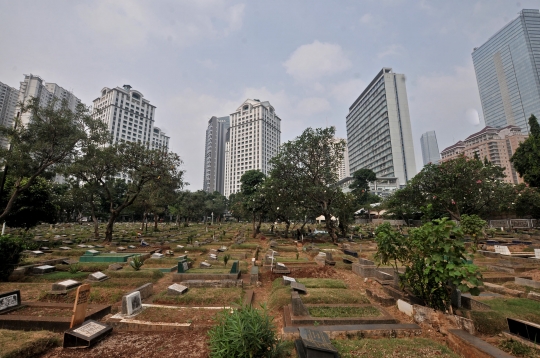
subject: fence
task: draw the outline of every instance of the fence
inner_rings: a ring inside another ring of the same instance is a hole
[[[489,224],[491,228],[517,228],[515,229],[524,228],[533,228],[538,226],[538,220],[534,219],[509,219],[507,220],[489,220]]]

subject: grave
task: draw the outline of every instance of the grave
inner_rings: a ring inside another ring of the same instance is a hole
[[[181,295],[187,292],[188,291],[188,287],[176,283],[168,287],[167,292],[168,294],[173,295]]]
[[[209,254],[208,257],[208,259],[216,261],[218,260],[218,258],[216,254]]]
[[[53,272],[57,269],[53,266],[49,265],[40,265],[42,266],[33,267],[32,269],[32,273],[39,275],[48,273]]]
[[[92,250],[87,250],[84,255],[85,256],[96,256],[100,254],[100,252],[96,250],[90,249]]]
[[[142,309],[142,304],[141,295],[139,291],[135,291],[122,297],[122,304],[121,313],[125,315],[129,315],[130,316],[139,313]]]
[[[276,266],[273,270],[274,273],[281,274],[288,274],[291,272],[289,268],[287,268],[285,264],[278,262],[276,262]]]
[[[328,265],[333,266],[337,265],[336,264],[336,260],[335,262],[332,257],[332,253],[328,253],[330,252],[326,253],[325,263]]]
[[[292,282],[296,282],[296,279],[292,278],[293,277],[283,276],[283,282],[282,280],[283,285],[290,285]]]
[[[86,348],[90,347],[107,336],[107,335],[111,333],[113,328],[111,326],[92,320],[88,320],[79,326],[64,332],[63,348]]]
[[[131,249],[136,249],[136,246],[132,245],[129,245],[128,248]]]
[[[303,294],[307,294],[307,290],[305,286],[305,285],[302,284],[298,282],[295,281],[290,283],[292,289],[297,292]]]
[[[292,315],[297,316],[309,316],[309,312],[305,306],[304,305],[298,293],[298,292],[295,291],[291,293],[291,307]]]
[[[200,263],[199,268],[209,268],[213,266],[209,263],[205,261],[204,261]]]
[[[86,248],[87,246],[88,245],[80,244],[78,245],[77,246],[77,247],[82,248]]]
[[[161,259],[165,256],[163,254],[159,253],[153,253],[151,256],[152,259]]]
[[[507,318],[507,322],[510,333],[517,336],[521,337],[527,340],[536,344],[540,341],[540,325],[530,322],[511,318]]]
[[[236,274],[240,272],[239,265],[239,261],[234,261],[231,268],[230,273],[231,274]]]
[[[88,280],[98,282],[106,281],[110,278],[105,274],[99,271],[94,273],[93,273],[88,276]]]
[[[337,349],[332,344],[326,332],[304,328],[299,328],[300,335],[300,339],[295,340],[295,345],[299,358],[338,358],[339,356]]]
[[[77,281],[69,279],[57,283],[53,283],[52,286],[51,290],[53,290],[49,293],[58,294],[64,294],[68,292],[68,291],[77,287],[81,285],[81,283]]]
[[[18,309],[21,305],[21,299],[20,290],[5,292],[0,294],[0,314],[6,313]]]
[[[122,265],[118,263],[115,263],[108,266],[109,271],[110,270],[115,271],[121,270],[123,267]]]
[[[44,253],[44,252],[37,250],[33,250],[35,251],[30,251],[31,254],[35,256],[43,255]]]
[[[222,246],[217,250],[220,252],[224,252],[228,249],[227,248],[226,246]]]
[[[71,250],[71,248],[70,247],[62,246],[64,247],[59,247],[59,249],[64,250]]]
[[[187,260],[185,259],[180,259],[178,263],[177,272],[180,273],[184,273],[188,271],[189,270],[189,266]]]
[[[343,250],[345,255],[354,256],[352,257],[358,258],[359,256],[357,251],[349,250],[350,249],[345,249]]]

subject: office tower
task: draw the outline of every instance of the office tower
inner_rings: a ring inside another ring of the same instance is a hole
[[[533,114],[540,119],[540,10],[524,10],[520,12],[518,17],[505,26],[482,45],[474,49],[472,54],[485,122],[486,126],[501,128],[510,125],[518,125],[524,133],[528,133],[528,118]]]
[[[240,191],[240,179],[244,172],[255,169],[259,170],[267,175],[271,169],[268,161],[279,152],[281,129],[280,128],[281,120],[276,114],[273,106],[267,101],[262,102],[257,99],[247,99],[235,112],[230,115],[230,126],[226,139],[225,196],[229,198],[229,195]]]
[[[148,149],[161,149],[168,148],[169,137],[159,128],[154,126],[156,107],[150,104],[150,101],[145,98],[141,92],[132,89],[131,85],[124,85],[123,88],[119,87],[113,88],[104,87],[101,91],[101,96],[97,98],[93,101],[93,117],[100,119],[106,124],[111,135],[110,143],[123,142],[136,142],[145,144]]]
[[[421,135],[420,139],[422,152],[423,164],[424,166],[430,163],[437,164],[440,159],[440,157],[436,135],[435,131],[429,131]]]
[[[350,172],[354,173],[358,169],[367,168],[373,170],[378,178],[389,177],[398,177],[398,185],[405,185],[416,173],[416,167],[404,74],[394,74],[391,68],[383,68],[354,102],[350,107],[346,119]]]
[[[337,167],[338,181],[340,181],[348,177],[350,177],[351,174],[349,168],[349,160],[347,143],[346,139],[339,138],[335,138],[336,142],[341,140],[345,141],[345,147],[343,159],[340,163],[338,169]]]
[[[19,93],[20,91],[1,82],[0,83],[0,125],[9,127],[13,127],[13,122],[16,115],[17,102]],[[5,138],[0,137],[0,146],[7,147],[8,143]]]
[[[520,128],[516,126],[507,126],[503,128],[494,128],[489,126],[467,137],[464,141],[459,141],[453,145],[444,149],[441,153],[441,157],[440,162],[445,162],[449,160],[454,159],[461,155],[471,158],[477,157],[481,160],[487,159],[495,165],[502,167],[506,176],[504,180],[506,182],[515,184],[522,183],[523,179],[518,175],[510,161],[511,158],[520,144],[528,138],[528,134],[523,134]]]
[[[76,97],[74,96],[72,92],[65,89],[54,83],[46,83],[41,77],[30,74],[31,75],[24,75],[25,77],[24,81],[20,82],[20,89],[18,95],[18,103],[28,103],[31,98],[38,98],[40,106],[47,106],[53,99],[57,99],[55,106],[59,108],[63,100],[67,101],[68,107],[70,110],[75,111],[77,106],[81,101]],[[23,124],[28,123],[31,114],[27,112],[28,113],[21,114],[21,120]]]
[[[219,117],[212,116],[208,122],[208,126],[206,132],[205,153],[203,190],[210,193],[217,191],[224,195],[225,166],[225,144],[227,136],[227,132],[230,126],[230,120],[229,116]]]

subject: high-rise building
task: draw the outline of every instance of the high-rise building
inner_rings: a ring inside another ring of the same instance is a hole
[[[71,111],[75,111],[77,106],[82,101],[74,96],[72,92],[65,89],[54,83],[46,83],[41,77],[30,74],[31,75],[24,75],[25,77],[24,81],[20,82],[20,89],[18,95],[18,103],[27,103],[33,98],[38,98],[40,106],[46,106],[54,99],[59,100],[54,104],[58,108],[63,100],[67,101],[68,107]],[[21,114],[21,119],[22,123],[28,123],[31,114],[29,112]]]
[[[17,89],[0,82],[0,126],[12,127],[14,119],[16,115],[17,102],[19,93]],[[0,137],[0,146],[5,147],[9,144],[5,138]]]
[[[123,142],[136,142],[145,144],[150,149],[163,149],[168,148],[169,139],[161,129],[154,126],[156,107],[145,98],[141,92],[132,89],[131,85],[124,85],[123,88],[119,87],[113,88],[104,87],[101,91],[101,96],[97,98],[93,101],[93,117],[100,119],[106,124],[111,135],[110,143]]]
[[[276,114],[273,106],[267,101],[262,102],[257,99],[247,99],[235,112],[230,115],[230,127],[226,137],[225,194],[226,197],[240,190],[240,179],[245,171],[256,169],[266,174],[272,169],[269,164],[269,160],[278,153],[280,143],[281,129],[280,131],[281,120]]]
[[[378,178],[391,177],[397,177],[399,185],[405,185],[416,173],[416,167],[404,74],[394,74],[391,68],[383,68],[354,102],[350,107],[346,120],[350,170],[353,174],[358,169],[366,168],[374,171]]]
[[[522,183],[523,179],[518,175],[510,161],[511,158],[520,144],[527,139],[528,135],[522,133],[520,128],[516,126],[507,126],[503,128],[494,128],[489,126],[467,137],[464,141],[459,141],[453,145],[444,149],[441,153],[441,163],[456,158],[461,155],[471,158],[477,157],[481,160],[487,159],[494,164],[503,168],[506,176],[504,181],[515,184]]]
[[[472,54],[485,122],[486,126],[501,128],[510,125],[515,125],[521,128],[524,133],[528,133],[528,118],[533,114],[540,119],[540,10],[524,10],[520,12],[518,17],[505,26],[482,45],[474,49]]]
[[[349,168],[349,161],[348,148],[346,144],[346,139],[340,138],[335,138],[336,141],[342,140],[345,141],[345,147],[343,159],[340,163],[338,169],[337,167],[338,181],[340,181],[345,178],[350,177],[351,174]]]
[[[421,145],[423,164],[424,166],[430,163],[434,164],[438,163],[440,159],[440,155],[435,131],[430,131],[423,133],[420,139]]]
[[[230,120],[229,116],[219,117],[212,116],[208,122],[208,126],[206,132],[205,153],[203,190],[211,193],[218,190],[222,195],[226,192],[224,190],[225,168],[225,144],[227,136],[227,132],[230,126]]]

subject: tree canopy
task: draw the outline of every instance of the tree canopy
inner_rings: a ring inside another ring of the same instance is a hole
[[[516,170],[526,183],[534,187],[540,187],[540,126],[537,119],[533,114],[529,119],[529,137],[522,143],[519,146],[510,160]]]

